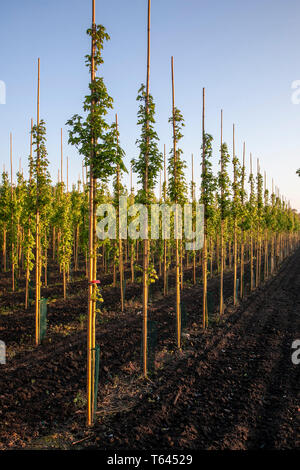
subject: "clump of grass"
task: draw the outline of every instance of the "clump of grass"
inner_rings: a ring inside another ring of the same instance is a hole
[[[9,307],[1,307],[0,310],[0,315],[5,315],[3,316],[9,315],[13,313],[12,309]]]
[[[84,393],[80,390],[79,390],[76,395],[76,396],[73,401],[76,407],[76,408],[81,409],[85,407],[87,403],[87,401]]]
[[[87,314],[80,314],[78,318],[78,320],[80,324],[80,325],[82,329],[86,321],[87,316],[85,315]]]

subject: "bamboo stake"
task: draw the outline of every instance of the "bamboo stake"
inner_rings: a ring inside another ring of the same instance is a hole
[[[120,234],[120,228],[118,231],[119,257],[119,263],[120,285],[121,304],[121,308],[122,314],[124,311],[124,293],[123,289],[124,279],[123,258],[123,253],[122,240]],[[117,185],[118,201],[120,200],[120,167],[121,166],[117,165]],[[116,121],[116,127],[117,143],[117,147],[119,143],[118,140],[118,118],[117,113],[115,117]],[[118,203],[117,216],[118,222],[119,220],[119,202]]]
[[[61,127],[61,183],[63,183],[63,131]]]
[[[29,308],[28,307],[28,293],[30,276],[29,265],[29,251],[28,249],[27,256],[26,276],[25,295],[25,309]],[[31,183],[32,177],[32,157],[33,159],[32,150],[32,139],[33,119],[31,119],[30,143],[30,164],[29,179],[29,183]],[[28,237],[29,239],[31,235],[30,224],[31,217],[29,214],[29,224],[28,233]]]
[[[36,180],[37,188],[37,200],[36,223],[36,300],[35,304],[36,324],[36,346],[40,344],[40,287],[41,289],[40,282],[40,266],[41,262],[40,257],[40,224],[39,201],[39,183],[38,179],[39,169],[39,144],[37,144],[37,182]],[[37,99],[37,133],[39,133],[40,115],[40,58],[38,58],[38,76]]]
[[[240,279],[241,277],[240,286],[240,296],[242,300],[244,296],[244,252],[245,236],[244,231],[242,228],[241,239],[241,259],[240,264],[241,262],[240,273]],[[243,157],[242,178],[242,196],[241,201],[243,207],[244,205],[244,194],[245,174],[245,141],[243,144]]]
[[[130,244],[130,258],[131,276],[131,282],[134,283],[134,241],[132,240]],[[132,162],[130,165],[130,191],[131,199],[130,197],[131,202],[134,202],[134,195],[132,177]]]
[[[94,360],[94,355],[92,350],[93,348],[95,332],[93,328],[94,323],[93,320],[93,313],[94,273],[94,265],[93,261],[94,253],[94,236],[93,225],[94,213],[93,215],[94,207],[94,189],[93,166],[93,155],[92,153],[89,176],[90,180],[89,185],[89,242],[88,265],[88,279],[89,283],[88,296],[88,311],[87,334],[87,425],[90,426],[93,424],[94,412]],[[92,35],[91,56],[91,82],[93,85],[95,78],[95,65],[94,61],[95,51],[95,42],[94,35]],[[92,29],[94,33],[96,28],[95,21],[95,0],[92,0]],[[94,112],[93,105],[90,113]],[[95,143],[92,138],[92,147]]]
[[[194,205],[195,201],[195,197],[194,178],[194,156],[192,153],[192,202]],[[193,283],[195,286],[196,282],[196,252],[194,248],[193,253]]]
[[[148,375],[148,344],[148,272],[149,250],[149,243],[148,238],[143,240],[143,374],[146,379]],[[150,78],[150,33],[151,11],[151,0],[148,0],[148,11],[147,34],[147,64],[146,87],[146,110],[147,116],[149,109]],[[146,197],[148,201],[148,161],[149,157],[148,152],[149,141],[147,136],[145,159],[145,166],[144,189]],[[147,129],[149,125],[149,122],[147,122]]]
[[[202,267],[203,275],[202,273],[203,281],[203,292],[202,315],[202,327],[205,328],[208,326],[208,317],[207,294],[207,219],[205,211],[204,213],[204,227],[203,248]],[[205,88],[203,88],[202,99],[202,174],[204,174],[206,169],[205,162],[206,151],[205,142]],[[202,179],[202,198],[204,199],[205,192],[207,188],[205,188]],[[206,209],[204,206],[204,212]]]
[[[264,269],[264,281],[268,278],[269,274],[269,264],[268,249],[269,251],[268,244],[268,229],[266,226],[265,231],[265,250]],[[267,183],[266,170],[264,173],[264,187],[265,203],[267,203],[267,198],[266,194],[267,188]]]
[[[257,230],[257,243],[256,262],[256,286],[257,288],[260,284],[261,280],[261,251],[262,246],[261,235],[261,229],[260,225],[258,225]],[[260,166],[259,159],[257,159],[257,178],[261,177],[260,170]]]
[[[167,241],[165,238],[165,234],[164,237],[164,296],[166,296],[168,292],[168,276],[167,257]],[[163,199],[165,204],[166,202],[166,192],[167,180],[167,176],[166,171],[167,173],[166,164],[166,146],[164,143],[164,180]]]
[[[177,333],[177,346],[180,351],[181,348],[181,322],[180,299],[180,274],[179,245],[177,235],[175,242],[176,258],[176,311]],[[174,59],[172,55],[171,60],[171,67],[172,89],[172,104],[173,126],[173,144],[174,166],[174,183],[176,188],[177,174],[176,168],[177,162],[176,136],[175,117],[175,98],[174,75]],[[175,226],[178,227],[177,221],[178,213],[177,215],[177,208],[175,211]],[[175,204],[177,204],[177,197],[175,192]]]
[[[14,196],[13,185],[13,144],[12,133],[10,133],[10,156],[11,176],[11,192],[12,212],[11,226],[12,234],[12,290],[14,293],[15,289],[15,275],[14,270],[15,272],[15,268],[14,249],[15,251],[14,242],[14,237],[13,233],[14,227],[14,221],[13,200]]]
[[[236,170],[235,153],[235,126],[233,123],[233,151],[234,173],[234,201],[235,205],[234,222],[234,276],[234,295],[233,293],[234,301],[234,305],[238,304],[237,303],[237,249],[237,218],[236,214],[237,194],[236,186],[237,178]]]
[[[161,171],[160,169],[159,178],[159,201],[161,201],[162,195],[162,178]]]
[[[254,282],[253,263],[253,229],[252,224],[251,222],[250,233],[250,284],[251,292],[254,288]],[[253,176],[252,167],[252,155],[250,152],[250,175]]]
[[[224,311],[223,289],[224,269],[224,220],[222,214],[221,217],[221,238],[220,242],[221,246],[221,263],[220,284],[220,315],[222,315]],[[222,149],[223,143],[223,110],[221,110],[221,172],[223,172],[223,153]],[[221,189],[221,198],[223,198],[223,189]]]

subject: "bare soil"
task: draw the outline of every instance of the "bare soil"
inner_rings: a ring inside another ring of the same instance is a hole
[[[191,282],[191,268],[185,272],[186,285],[182,293],[188,316],[188,324],[184,331],[182,353],[175,349],[175,309],[171,275],[169,296],[162,297],[160,280],[152,290],[149,318],[158,322],[158,340],[154,370],[146,382],[140,375],[140,350],[142,321],[141,286],[127,281],[125,314],[120,313],[119,290],[113,287],[111,275],[100,275],[105,303],[97,325],[97,341],[101,349],[98,407],[95,426],[90,429],[85,428],[86,327],[87,284],[83,272],[74,273],[68,288],[68,300],[62,300],[61,277],[54,266],[49,269],[49,288],[43,288],[42,295],[49,299],[47,337],[39,348],[34,347],[34,305],[26,311],[24,307],[24,283],[20,280],[18,292],[10,292],[9,273],[0,273],[0,338],[7,344],[7,365],[0,365],[0,449],[207,449],[212,450],[235,449],[296,449],[299,445],[299,367],[291,362],[292,342],[300,337],[300,249],[282,264],[276,276],[250,294],[235,308],[232,304],[232,273],[226,272],[224,284],[226,311],[220,319],[217,313],[210,315],[209,328],[203,332],[201,325],[202,286],[199,282],[195,287]],[[209,282],[209,290],[218,308],[219,278],[214,276]]]

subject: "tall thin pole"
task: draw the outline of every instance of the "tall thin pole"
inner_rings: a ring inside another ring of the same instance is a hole
[[[162,196],[162,173],[160,168],[159,179],[159,200],[161,200]]]
[[[257,232],[256,261],[256,287],[258,287],[260,283],[261,269],[261,232],[259,224],[257,227]],[[260,163],[258,157],[257,160],[257,185],[258,183],[257,191],[260,190],[261,181],[260,180]],[[258,208],[258,213],[260,210],[258,206]]]
[[[234,291],[233,295],[234,299],[234,305],[236,305],[237,301],[237,217],[236,213],[237,207],[236,208],[237,202],[237,190],[236,188],[237,176],[235,156],[235,126],[233,123],[233,154],[234,176],[234,204],[235,208],[234,217]]]
[[[40,273],[41,269],[40,262],[40,225],[39,202],[39,160],[40,156],[39,151],[39,146],[37,143],[37,179],[36,183],[37,187],[37,199],[36,222],[36,301],[35,305],[36,323],[36,333],[35,337],[37,346],[40,342]],[[38,74],[37,97],[37,134],[39,134],[40,114],[40,58],[38,58]]]
[[[30,141],[30,163],[31,163],[29,171],[29,179],[30,183],[32,179],[32,165],[33,151],[32,153],[33,139],[32,133],[33,127],[33,118],[31,118],[31,124]]]
[[[164,143],[164,177],[165,191],[166,193],[167,185],[167,176],[166,171],[167,173],[166,160],[166,146]],[[166,199],[166,194],[164,194],[164,202]]]
[[[61,127],[61,174],[60,172],[61,178],[61,183],[63,183],[63,131]]]
[[[192,153],[192,192],[191,196],[192,198],[192,203],[194,207],[195,199],[195,192],[194,173],[194,156]],[[194,248],[193,253],[193,283],[196,284],[196,253]],[[194,208],[193,209],[194,211]]]
[[[205,328],[208,326],[207,296],[207,226],[206,207],[204,207],[204,222],[203,255],[202,259],[203,281],[203,288],[202,311],[202,327]],[[203,88],[202,97],[202,174],[205,174],[206,167],[205,156],[206,158],[205,133],[205,88]],[[201,190],[202,196],[203,200],[207,189],[202,178],[202,186]]]
[[[147,359],[148,351],[148,270],[149,248],[149,243],[148,238],[143,240],[143,373],[146,378],[148,374],[148,357]],[[147,117],[149,110],[150,77],[150,36],[151,14],[151,0],[148,0],[148,10],[147,33],[147,63],[146,86],[146,111]],[[147,136],[145,159],[144,191],[146,196],[146,200],[148,201],[148,174],[149,156],[148,152],[149,144],[149,137]],[[149,126],[148,118],[147,121],[147,130]]]
[[[269,268],[268,263],[269,263],[268,254],[268,229],[269,228],[265,227],[265,232],[264,236],[265,240],[264,241],[264,282],[268,277],[268,272]],[[266,171],[264,171],[264,202],[266,206],[268,205],[267,190],[267,182]]]
[[[151,16],[151,0],[148,0],[148,14],[147,33],[147,71],[146,90],[147,102],[147,106],[149,106],[149,102],[150,84],[150,36]]]
[[[38,58],[38,81],[37,98],[37,125],[39,125],[40,117],[40,58]]]
[[[253,290],[254,286],[254,282],[253,263],[253,229],[252,222],[251,220],[250,233],[250,287],[251,291]],[[252,159],[252,153],[250,153],[250,173],[251,179],[253,178]],[[253,196],[252,192],[252,188],[250,188],[251,194],[251,201]]]
[[[93,316],[94,271],[94,232],[93,228],[94,214],[94,188],[93,163],[94,151],[92,151],[89,176],[90,180],[89,189],[89,267],[88,278],[89,282],[88,299],[87,349],[87,425],[90,426],[93,424],[94,412],[94,359],[93,348],[95,341],[95,336]],[[91,49],[91,84],[94,85],[95,75],[95,63],[94,59],[95,55],[95,42],[94,33],[96,28],[95,19],[95,0],[92,0],[92,32],[93,30]],[[94,106],[92,101],[91,111],[92,115],[94,112]],[[93,137],[92,140],[92,146],[94,149],[95,142]]]
[[[167,241],[165,237],[166,236],[163,236],[164,240],[164,296],[166,296],[168,291],[167,278],[168,273],[167,272],[168,267],[167,266]],[[164,174],[163,195],[163,202],[166,203],[167,180],[166,157],[166,146],[164,143]]]
[[[240,282],[240,295],[241,299],[243,299],[244,293],[244,244],[245,238],[244,231],[242,228],[241,239],[241,255]],[[243,157],[242,176],[242,180],[241,184],[242,186],[241,203],[243,207],[244,205],[244,194],[245,174],[245,141],[243,144]]]
[[[224,216],[221,210],[221,263],[220,284],[220,315],[222,315],[224,310],[223,288],[224,268]],[[223,174],[223,110],[221,110],[221,174]],[[221,199],[223,199],[224,195],[223,186],[221,189]]]
[[[180,277],[179,244],[177,236],[175,242],[176,246],[175,248],[176,252],[176,307],[177,341],[177,345],[178,349],[181,349],[181,322],[180,299]],[[172,105],[173,127],[173,147],[174,169],[174,185],[176,189],[177,183],[177,162],[176,135],[175,112],[175,97],[174,74],[174,59],[172,55],[171,60],[171,67],[172,89]],[[177,206],[175,210],[175,226],[178,227],[177,220],[178,215],[177,212]],[[177,195],[175,189],[175,204],[177,205]]]
[[[124,280],[123,257],[123,249],[121,236],[120,231],[120,226],[118,232],[119,255],[119,263],[120,285],[121,307],[121,311],[124,312],[124,292],[123,288]],[[121,194],[120,193],[120,166],[118,163],[117,168],[117,195],[118,199],[117,208],[118,206],[117,214],[118,224],[119,222],[119,202]],[[119,144],[118,133],[118,116],[117,114],[115,116],[116,128],[117,148]]]
[[[195,196],[194,191],[194,156],[192,153],[191,157],[192,171],[192,196],[191,194],[192,198],[193,203],[194,201]]]
[[[13,144],[12,133],[10,133],[10,156],[11,176],[11,193],[12,213],[11,221],[12,241],[12,257],[11,255],[12,261],[12,290],[14,293],[15,287],[15,281],[14,270],[15,266],[14,257],[14,238],[13,234],[14,226],[14,219],[13,198]]]
[[[12,140],[12,133],[10,133],[10,160],[11,176],[11,194],[13,194],[13,167],[12,150],[12,145],[13,147]]]
[[[30,276],[29,265],[29,258],[30,254],[28,249],[26,258],[27,258],[26,274],[25,285],[25,309],[29,308],[28,307],[28,298],[29,280]],[[33,126],[33,120],[31,117],[31,121],[30,142],[30,152],[29,163],[30,161],[29,170],[29,182],[31,185],[32,179],[32,173],[33,167],[32,169],[33,157],[32,150],[33,138],[32,134]],[[30,226],[31,216],[29,216],[28,239],[29,237],[30,239],[31,231]]]

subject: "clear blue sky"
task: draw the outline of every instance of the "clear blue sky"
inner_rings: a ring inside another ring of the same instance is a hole
[[[171,111],[170,56],[175,56],[175,104],[182,110],[186,123],[182,147],[188,164],[187,177],[191,175],[190,166],[191,152],[195,155],[196,177],[199,186],[200,164],[202,86],[206,87],[207,120],[205,129],[215,137],[214,163],[217,170],[220,133],[220,108],[224,109],[224,139],[232,149],[232,123],[236,124],[237,152],[241,157],[242,141],[246,141],[247,159],[251,150],[254,159],[258,158],[270,184],[272,176],[284,195],[291,200],[292,206],[300,210],[300,180],[294,173],[300,165],[300,106],[291,103],[291,82],[300,78],[299,46],[300,42],[300,5],[298,0],[202,0],[152,0],[151,81],[151,91],[157,105],[157,129],[162,145],[171,146],[171,128],[167,121]],[[1,54],[0,77],[7,85],[7,104],[0,106],[0,166],[9,165],[9,131],[14,134],[14,165],[16,170],[20,156],[25,170],[29,148],[30,117],[36,118],[36,89],[37,57],[41,58],[41,117],[46,121],[51,175],[56,181],[60,155],[60,129],[72,114],[81,112],[82,101],[87,90],[88,74],[84,64],[84,56],[91,48],[85,33],[91,22],[91,0],[17,0],[0,4],[0,46]],[[147,0],[97,0],[96,21],[104,25],[112,39],[105,47],[102,73],[109,91],[114,100],[114,113],[118,112],[122,145],[126,153],[126,164],[137,154],[135,143],[139,131],[136,125],[137,104],[136,97],[140,84],[145,81],[146,67],[146,24]],[[81,161],[74,148],[67,146],[67,132],[64,128],[64,153],[70,157],[70,181],[76,181],[81,170]]]

